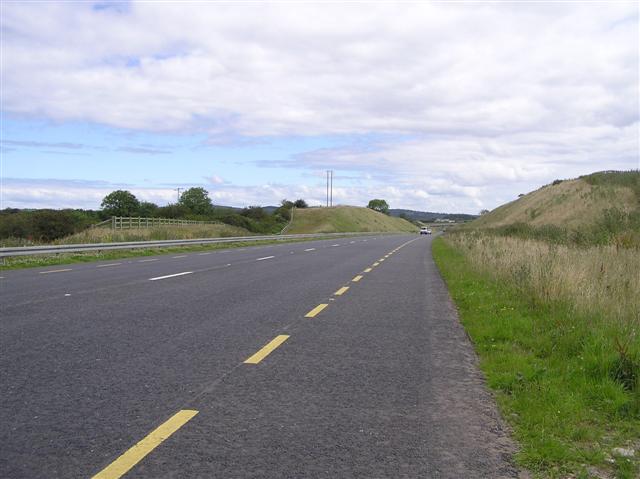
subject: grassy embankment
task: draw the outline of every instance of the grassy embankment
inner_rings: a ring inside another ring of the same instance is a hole
[[[415,232],[419,229],[410,222],[398,217],[392,217],[367,208],[348,206],[336,206],[338,207],[321,208],[296,209],[291,226],[286,230],[287,234],[346,232]]]
[[[555,236],[536,233],[536,239],[526,238],[521,227],[516,235],[510,235],[500,226],[484,218],[473,226],[434,241],[434,256],[446,280],[463,322],[473,341],[489,385],[494,391],[504,416],[511,425],[522,447],[518,457],[520,463],[542,477],[607,477],[634,478],[640,471],[640,252],[633,241],[620,241],[638,234],[631,222],[624,221],[623,228],[608,229],[602,218],[613,206],[631,218],[636,212],[634,187],[620,186],[619,179],[605,185],[605,191],[623,193],[617,197],[603,192],[585,180],[566,182],[573,192],[598,200],[599,212],[583,216],[581,221],[568,212],[546,211],[547,220],[554,215],[556,223],[539,223],[537,227],[550,224],[568,232],[563,242]],[[592,245],[570,240],[576,231],[591,232]],[[554,187],[546,187],[548,197],[563,193]],[[635,457],[624,457],[624,452],[615,448],[635,450]],[[493,218],[501,221],[506,208],[502,207]],[[527,211],[522,205],[511,203],[511,210]],[[571,205],[575,203],[570,193],[562,200]],[[548,207],[562,205],[552,200]],[[584,181],[588,187],[575,183]]]

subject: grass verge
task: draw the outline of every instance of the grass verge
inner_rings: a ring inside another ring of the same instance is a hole
[[[49,266],[110,260],[124,259],[132,257],[141,257],[180,253],[203,252],[215,250],[274,244],[303,242],[317,240],[323,238],[299,238],[301,239],[252,241],[225,243],[217,243],[201,245],[179,246],[96,251],[92,251],[72,253],[59,253],[51,255],[30,255],[0,258],[0,271]]]
[[[638,385],[638,346],[635,331],[628,331],[628,337],[619,337],[619,325],[597,311],[589,312],[576,311],[569,300],[541,300],[514,282],[475,265],[462,251],[442,238],[433,241],[434,258],[448,285],[452,297],[458,308],[461,320],[472,340],[480,359],[480,366],[506,420],[510,423],[521,446],[516,460],[539,477],[605,477],[634,478],[639,471],[640,425],[640,389]],[[635,457],[628,458],[614,452],[614,447],[636,450]]]

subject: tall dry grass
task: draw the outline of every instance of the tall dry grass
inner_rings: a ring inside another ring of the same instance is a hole
[[[89,229],[56,241],[55,244],[109,243],[114,242],[190,239],[241,236],[248,236],[252,234],[243,228],[220,224],[206,225],[165,226],[152,228],[126,229],[97,228]]]
[[[634,249],[619,249],[612,245],[583,248],[551,244],[546,242],[508,237],[499,237],[475,231],[449,235],[448,241],[461,250],[476,269],[514,285],[533,299],[542,303],[561,302],[568,305],[578,314],[590,316],[600,316],[620,330],[621,334],[637,336],[640,332],[640,253]]]

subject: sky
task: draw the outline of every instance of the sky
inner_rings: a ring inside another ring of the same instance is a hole
[[[1,1],[1,47],[0,208],[99,208],[102,198],[115,189],[130,189],[139,199],[163,205],[177,201],[178,188],[205,187],[217,206],[278,205],[282,199],[304,198],[311,205],[325,204],[325,170],[334,170],[333,203],[365,206],[371,198],[383,198],[394,208],[472,214],[501,205],[554,180],[573,178],[596,171],[640,169],[639,2],[290,2],[173,2]]]

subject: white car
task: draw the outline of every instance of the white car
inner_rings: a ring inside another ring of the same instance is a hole
[[[422,227],[420,230],[420,235],[426,234],[427,235],[431,235],[432,233],[431,229],[430,229],[426,227]]]

